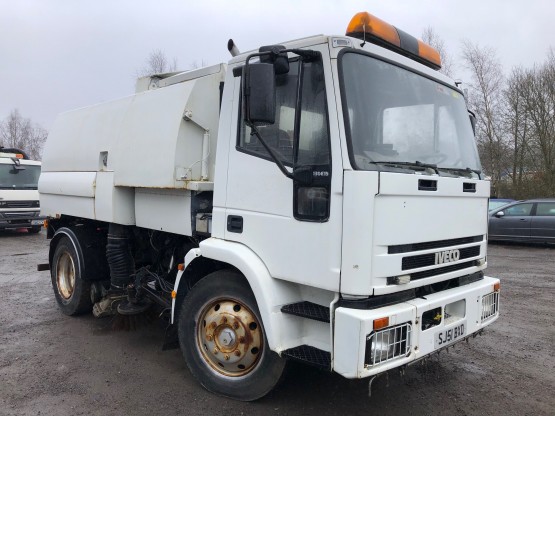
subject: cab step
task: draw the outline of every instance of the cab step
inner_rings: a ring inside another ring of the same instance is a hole
[[[299,302],[285,305],[281,308],[282,313],[290,314],[322,322],[329,323],[330,321],[330,312],[329,307],[324,306],[308,301]]]
[[[329,369],[331,366],[331,354],[328,352],[309,345],[302,345],[300,346],[288,349],[282,352],[281,355],[285,358],[315,366]]]

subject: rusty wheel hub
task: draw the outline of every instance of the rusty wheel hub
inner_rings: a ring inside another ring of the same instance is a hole
[[[56,269],[56,280],[58,291],[62,298],[66,300],[70,299],[73,294],[75,286],[75,266],[72,258],[67,252],[63,252],[58,259]]]
[[[263,341],[261,326],[255,314],[246,306],[238,301],[230,299],[223,299],[209,303],[201,313],[197,330],[197,344],[201,355],[211,368],[218,373],[230,377],[241,377],[251,372],[256,366],[262,354]]]

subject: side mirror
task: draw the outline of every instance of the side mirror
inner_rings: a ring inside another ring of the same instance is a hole
[[[495,217],[499,218],[505,216],[505,215],[504,211],[500,211],[496,213],[495,212]]]
[[[254,124],[273,124],[275,121],[276,99],[275,68],[273,64],[269,63],[259,63],[257,64],[247,64],[244,69],[243,94],[245,105],[245,119]]]

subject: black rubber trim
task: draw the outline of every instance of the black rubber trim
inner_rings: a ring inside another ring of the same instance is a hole
[[[303,302],[293,303],[288,305],[284,305],[281,309],[281,312],[322,322],[329,323],[330,321],[330,311],[328,307],[307,301],[301,301]]]
[[[408,301],[416,298],[415,289],[403,291],[377,296],[369,297],[365,299],[358,300],[340,299],[335,308],[343,307],[364,310],[368,310],[373,309]]]
[[[315,347],[306,345],[302,345],[297,347],[291,348],[286,350],[281,353],[282,357],[322,368],[331,368],[331,354]]]
[[[336,305],[336,309],[341,307],[362,310],[369,310],[409,301],[416,298],[421,298],[438,291],[443,291],[467,285],[484,279],[484,273],[479,271],[474,273],[446,280],[442,282],[420,287],[414,289],[377,296],[369,297],[365,299],[357,300],[340,299]]]

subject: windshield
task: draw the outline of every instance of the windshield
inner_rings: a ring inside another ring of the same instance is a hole
[[[38,181],[41,170],[41,166],[32,166],[21,163],[20,165],[10,164],[0,164],[0,189],[37,189]]]
[[[378,169],[385,171],[426,171],[449,175],[471,174],[477,176],[480,171],[480,164],[469,116],[463,95],[454,89],[408,70],[361,53],[347,52],[341,57],[341,73],[347,131],[350,135],[349,139],[351,160],[357,170]]]

